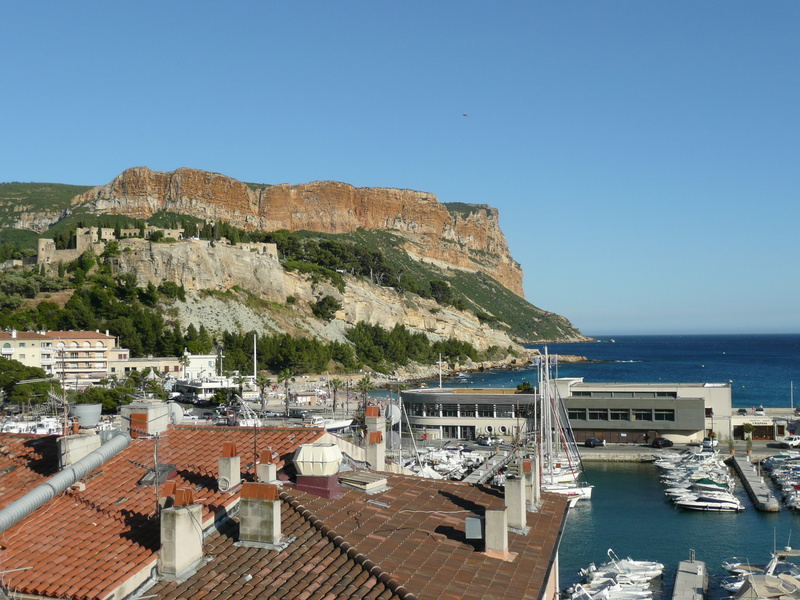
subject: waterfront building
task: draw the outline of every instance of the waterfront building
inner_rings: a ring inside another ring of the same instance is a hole
[[[731,387],[729,383],[589,383],[580,378],[561,378],[553,380],[559,395],[563,400],[576,441],[580,442],[592,437],[601,437],[612,443],[644,443],[658,436],[668,437],[676,442],[699,442],[712,432],[724,438],[731,434]],[[519,393],[513,389],[485,388],[429,388],[401,391],[401,397],[412,430],[419,437],[454,439],[475,439],[479,435],[498,436],[510,441],[518,435],[523,439],[533,430],[532,421],[539,396],[535,393]]]

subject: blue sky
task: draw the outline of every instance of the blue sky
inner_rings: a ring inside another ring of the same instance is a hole
[[[649,2],[638,0],[607,2],[80,2],[7,2],[0,7],[0,53],[4,56],[0,180],[102,185],[133,165],[166,172],[184,166],[218,172],[249,182],[284,184],[333,179],[359,186],[399,187],[432,192],[443,202],[485,203],[497,208],[513,255],[524,267],[526,296],[534,305],[566,316],[586,334],[800,332],[800,287],[798,283],[800,47],[800,2]]]

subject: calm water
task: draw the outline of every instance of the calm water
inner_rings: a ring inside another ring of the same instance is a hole
[[[725,596],[718,587],[719,579],[727,574],[720,567],[721,561],[732,556],[748,557],[753,563],[766,563],[774,546],[800,545],[800,516],[783,509],[779,514],[757,512],[739,486],[738,492],[747,509],[738,514],[708,514],[677,509],[665,499],[657,467],[646,464],[601,463],[587,465],[588,480],[595,485],[593,500],[580,503],[570,512],[560,554],[562,587],[575,582],[578,569],[606,561],[606,552],[611,547],[619,555],[645,560],[658,560],[667,566],[664,583],[664,596],[669,597],[676,567],[680,560],[688,559],[690,550],[695,550],[696,558],[706,562],[712,577],[710,588],[712,599]],[[571,344],[548,344],[549,353],[579,355],[601,362],[558,365],[558,376],[583,376],[586,381],[652,382],[732,382],[732,403],[738,407],[763,406],[768,407],[790,406],[790,381],[800,386],[800,335],[728,335],[724,336],[618,336],[613,343],[607,338],[599,342]],[[492,372],[469,376],[466,385],[473,387],[513,387],[525,380],[536,383],[536,369],[525,368],[511,372]]]

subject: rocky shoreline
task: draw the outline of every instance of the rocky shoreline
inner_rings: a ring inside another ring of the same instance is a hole
[[[476,362],[469,360],[464,363],[449,363],[441,367],[442,378],[451,378],[461,373],[478,373],[493,370],[509,370],[518,369],[530,365],[533,358],[541,355],[538,350],[527,350],[523,356],[516,357],[510,356],[505,360]],[[400,383],[411,384],[437,378],[440,372],[438,365],[423,365],[415,363],[396,368],[390,374],[370,373],[376,387]],[[590,362],[586,357],[571,355],[558,355],[559,362],[571,363]]]

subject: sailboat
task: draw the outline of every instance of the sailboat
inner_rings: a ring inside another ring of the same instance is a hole
[[[583,470],[581,460],[567,416],[564,404],[551,377],[551,366],[557,362],[557,357],[551,357],[545,347],[543,356],[534,360],[538,368],[539,410],[539,449],[541,474],[540,478],[542,491],[556,493],[579,499],[591,499],[593,486],[577,481]]]

